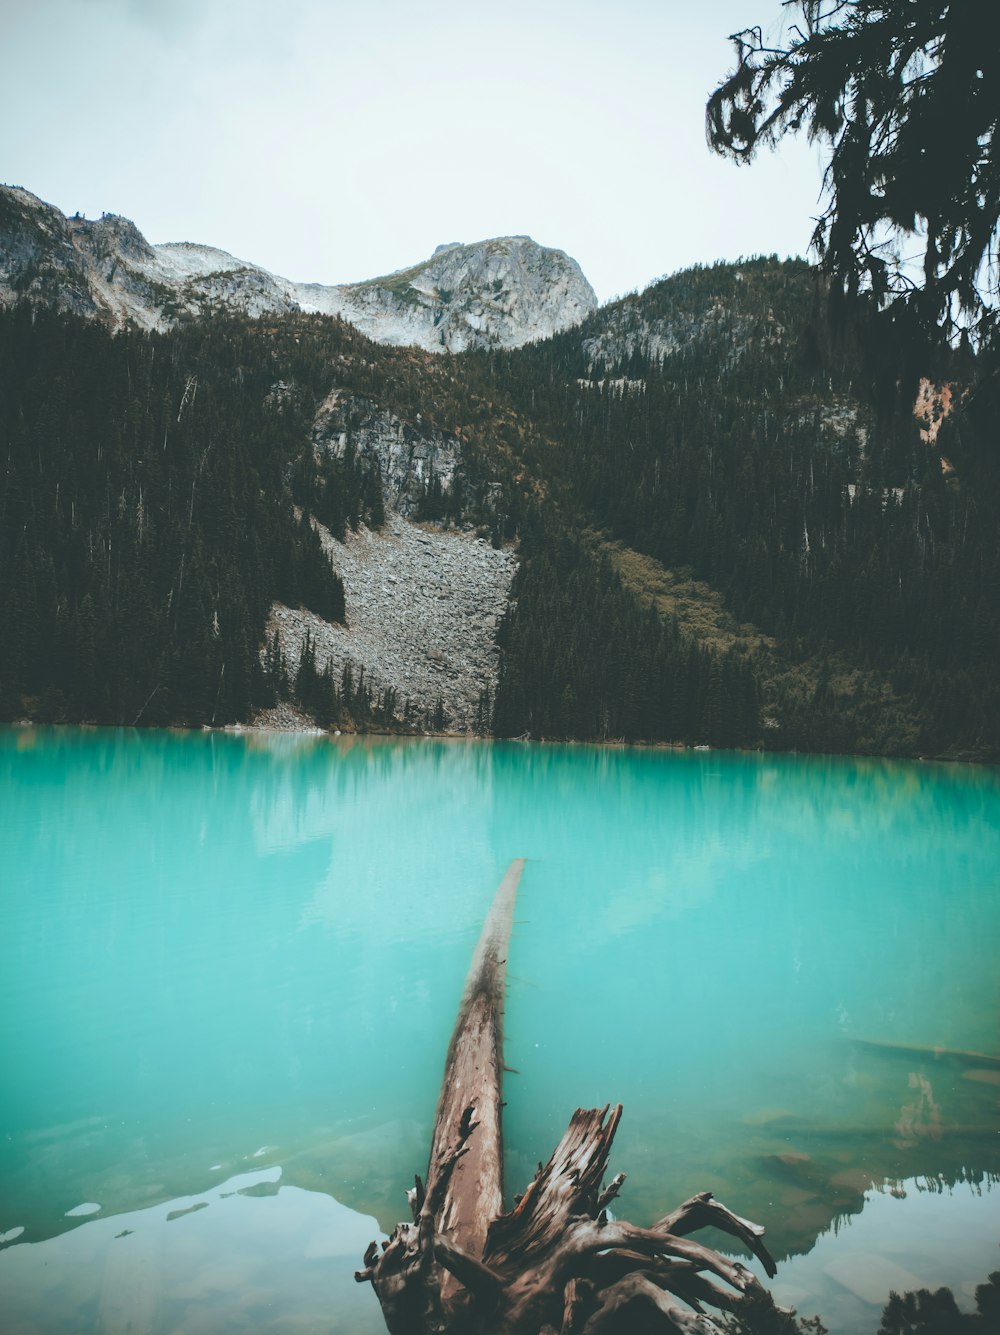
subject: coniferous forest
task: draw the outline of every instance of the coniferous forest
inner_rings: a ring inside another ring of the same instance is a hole
[[[126,334],[114,338],[99,326],[22,310],[2,319],[2,429],[7,461],[0,512],[3,572],[0,690],[7,718],[28,708],[42,718],[149,724],[222,722],[247,716],[264,691],[258,653],[267,608],[276,597],[307,606],[329,619],[343,619],[343,587],[326,560],[312,526],[294,518],[287,473],[305,425],[303,406],[294,398],[269,401],[264,359],[249,365],[231,332],[206,325],[191,337],[152,339]]]
[[[830,329],[825,300],[808,266],[764,260],[682,273],[592,318],[582,331],[489,359],[492,374],[533,416],[549,445],[531,455],[534,468],[560,483],[584,526],[718,592],[736,628],[728,632],[689,615],[682,619],[727,653],[698,674],[719,677],[742,663],[752,668],[763,716],[723,728],[731,738],[748,726],[768,745],[815,750],[996,756],[1000,747],[1000,548],[995,404],[985,392],[939,422],[933,444],[922,436],[912,414],[919,383],[881,334]],[[518,603],[514,618],[538,617],[525,642],[544,641],[548,612]],[[658,322],[670,332],[676,346],[649,352],[642,329]],[[712,723],[688,707],[689,736],[711,741]],[[961,369],[945,365],[941,378],[961,380]]]
[[[162,334],[110,333],[99,325],[23,307],[0,314],[0,619],[0,713],[4,717],[149,725],[230,723],[289,694],[327,725],[394,726],[396,701],[330,681],[310,659],[291,678],[264,630],[274,600],[343,621],[345,591],[312,526],[313,516],[338,536],[362,521],[375,529],[385,520],[381,478],[369,457],[317,458],[310,435],[317,407],[335,386],[461,441],[461,463],[450,491],[431,478],[419,515],[435,522],[474,524],[496,544],[517,542],[520,565],[500,632],[501,679],[481,721],[497,734],[997,759],[1000,754],[1000,481],[994,413],[984,390],[962,397],[977,368],[950,356],[933,377],[953,390],[931,440],[912,417],[918,385],[884,335],[831,326],[816,276],[806,264],[758,260],[687,271],[597,312],[585,325],[524,349],[443,356],[373,344],[344,323],[321,316],[207,317]]]

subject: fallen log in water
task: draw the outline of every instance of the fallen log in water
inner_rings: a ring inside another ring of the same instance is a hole
[[[720,1329],[705,1313],[705,1306],[736,1311],[745,1298],[762,1293],[756,1277],[744,1265],[690,1239],[689,1234],[707,1225],[722,1229],[748,1246],[771,1276],[775,1265],[762,1241],[764,1229],[732,1213],[707,1192],[696,1195],[647,1229],[609,1218],[607,1208],[624,1182],[624,1173],[602,1186],[622,1106],[576,1111],[552,1156],[507,1214],[502,1214],[502,1028],[506,961],[515,897],[524,862],[517,859],[508,869],[489,912],[473,959],[448,1052],[435,1120],[426,1184],[418,1178],[408,1195],[413,1222],[398,1224],[380,1251],[373,1241],[355,1278],[373,1284],[392,1335],[622,1335],[640,1330],[673,1330],[707,1335]]]
[[[971,1050],[959,1049],[942,1045],[932,1045],[894,1042],[894,1041],[855,1037],[851,1040],[855,1045],[891,1054],[909,1057],[927,1057],[936,1060],[944,1060],[1000,1067],[1000,1056]]]

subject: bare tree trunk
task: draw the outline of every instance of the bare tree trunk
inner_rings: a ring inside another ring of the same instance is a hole
[[[447,1164],[453,1147],[459,1142],[466,1109],[474,1109],[475,1132],[462,1142],[465,1152],[454,1164],[435,1223],[435,1236],[439,1243],[452,1244],[475,1258],[483,1255],[489,1226],[503,1209],[502,1085],[503,1063],[503,1013],[507,956],[516,894],[525,860],[512,861],[497,891],[474,953],[447,1056],[436,1115],[428,1170],[428,1190],[434,1190],[436,1166]],[[441,1280],[446,1309],[466,1292],[447,1271]]]
[[[408,1195],[413,1222],[398,1224],[381,1251],[373,1241],[355,1278],[373,1283],[392,1335],[630,1335],[638,1329],[714,1333],[720,1329],[705,1313],[705,1306],[735,1311],[746,1296],[763,1292],[747,1267],[687,1238],[690,1233],[708,1224],[724,1230],[748,1246],[771,1276],[775,1266],[762,1241],[763,1228],[733,1214],[707,1192],[698,1194],[647,1229],[608,1218],[607,1207],[624,1182],[624,1173],[602,1186],[622,1107],[576,1111],[553,1155],[507,1214],[502,1214],[502,1027],[506,961],[515,897],[524,862],[518,859],[508,868],[486,920],[472,962],[446,1060],[425,1187],[418,1176]]]

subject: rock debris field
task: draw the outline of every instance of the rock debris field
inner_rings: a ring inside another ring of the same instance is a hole
[[[318,670],[331,661],[338,681],[345,665],[351,663],[356,677],[362,667],[373,693],[388,686],[396,689],[400,714],[407,699],[430,715],[440,698],[448,731],[474,732],[476,710],[483,689],[496,690],[499,655],[493,637],[504,612],[517,562],[513,550],[497,549],[471,533],[423,527],[391,512],[381,533],[361,527],[340,544],[322,525],[317,525],[324,546],[345,587],[347,627],[330,624],[309,611],[274,604],[268,627],[268,639],[277,630],[290,675],[295,675],[307,631],[314,640]]]

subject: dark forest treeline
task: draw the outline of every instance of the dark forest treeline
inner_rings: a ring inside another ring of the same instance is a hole
[[[753,746],[760,734],[758,689],[752,665],[739,655],[714,653],[681,634],[675,622],[628,593],[606,559],[601,561],[576,535],[540,521],[523,534],[521,565],[513,583],[511,608],[499,631],[503,669],[493,716],[494,730],[501,736],[669,741],[732,747]]]
[[[5,462],[0,490],[0,702],[5,718],[26,711],[40,717],[122,723],[221,722],[244,718],[273,688],[262,679],[259,650],[271,600],[306,606],[330,620],[344,619],[344,592],[305,513],[295,514],[289,482],[291,464],[303,452],[316,396],[329,377],[319,358],[297,366],[294,391],[278,384],[273,347],[255,330],[211,322],[163,338],[130,333],[111,336],[98,325],[22,310],[0,316],[0,440]],[[371,489],[367,477],[349,480],[358,496]]]

